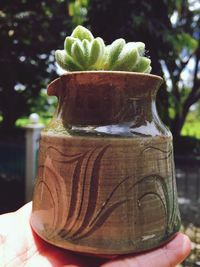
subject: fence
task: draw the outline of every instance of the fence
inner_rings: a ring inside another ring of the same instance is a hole
[[[179,157],[181,156],[175,158],[176,168],[176,177],[179,199],[179,205],[182,217],[183,226],[182,227],[182,231],[186,233],[190,238],[192,242],[193,246],[192,252],[190,256],[179,266],[186,267],[200,267],[200,245],[199,247],[200,241],[200,158]]]
[[[30,117],[30,122],[25,128],[25,134],[21,130],[20,135],[16,133],[16,136],[12,137],[8,137],[4,135],[6,137],[1,136],[0,141],[0,214],[6,212],[10,211],[15,210],[28,201],[31,200],[34,181],[36,173],[37,165],[37,156],[38,148],[39,144],[40,132],[43,127],[44,126],[38,123],[39,118],[37,114],[32,114]]]
[[[39,117],[37,114],[33,113],[34,114],[31,114],[29,118],[30,122],[25,128],[26,130],[26,156],[25,177],[25,200],[26,202],[31,201],[34,182],[37,170],[37,157],[39,146],[40,133],[42,128],[45,126],[39,123]]]
[[[14,140],[10,138],[1,136],[0,141],[0,200],[0,214],[6,212],[17,209],[19,207],[24,203],[24,190],[25,164],[25,145],[23,133],[22,132],[22,137],[18,138],[17,136]]]
[[[184,157],[180,156],[175,158],[176,171],[177,185],[180,199],[184,198],[186,202],[187,201],[196,201],[200,200],[200,158]]]
[[[22,144],[6,144],[2,143],[4,144],[0,144],[0,177],[7,180],[11,180],[15,179],[17,180],[21,180],[21,178],[25,176],[25,170],[24,166],[25,158],[25,144],[21,143]],[[9,163],[13,162],[12,163],[12,164]]]

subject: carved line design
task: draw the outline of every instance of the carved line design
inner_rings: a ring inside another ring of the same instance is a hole
[[[81,203],[77,198],[74,204],[70,205],[74,211],[74,205],[79,204],[79,211],[73,221],[72,226],[69,227],[68,218],[64,227],[66,229],[67,229],[64,233],[61,229],[61,236],[67,238],[68,235],[71,238],[81,232],[85,230],[90,222],[90,218],[91,219],[96,208],[96,205],[99,193],[98,186],[100,178],[100,172],[101,160],[104,154],[109,147],[111,145],[108,145],[104,147],[97,147],[94,149],[87,152],[85,152],[90,154],[86,162],[85,166],[82,163],[81,169],[83,170],[85,167],[84,173],[84,175],[81,175],[81,173],[79,169],[78,183],[83,180],[83,187],[85,187],[85,183],[87,178],[87,176],[89,177],[89,182],[90,186],[88,199],[86,200],[85,201],[84,197],[85,190],[82,190]],[[76,225],[78,220],[80,216],[81,210],[83,205],[83,201],[87,202],[86,203],[87,208],[85,214],[84,218],[80,226],[79,227]],[[87,175],[87,171],[89,164],[92,170],[91,174]],[[75,228],[76,228],[75,232],[71,231]],[[76,190],[77,194],[79,193]],[[69,233],[72,232],[71,234]]]
[[[95,213],[96,205],[99,193],[98,186],[100,178],[100,163],[103,156],[109,146],[106,146],[100,151],[95,160],[94,160],[92,173],[90,183],[90,188],[89,195],[88,204],[84,219],[82,223],[80,228],[72,235],[72,238],[80,233],[88,226],[93,215]]]
[[[45,186],[49,193],[53,202],[54,208],[56,206],[55,201],[53,197],[52,193],[48,185],[45,181],[41,179],[42,180],[39,180],[38,184],[37,182],[37,187],[38,187],[43,184]],[[54,210],[53,225],[55,225],[56,216],[55,215],[55,210]]]
[[[166,185],[166,189],[168,193],[171,189],[172,194],[172,198],[168,197],[169,201],[167,202],[168,210],[169,215],[167,216],[168,220],[168,226],[167,231],[169,231],[170,232],[173,226],[173,223],[175,223],[175,216],[177,215],[178,209],[178,205],[176,201],[175,203],[176,193],[175,174],[175,169],[173,157],[173,149],[172,145],[171,145],[168,151],[163,150],[159,148],[152,146],[148,146],[143,149],[141,153],[147,152],[151,150],[151,149],[158,150],[164,154],[166,154],[166,157],[164,157],[157,160],[164,160],[168,159],[171,164],[171,187]],[[180,222],[179,214],[177,218]]]
[[[72,155],[66,154],[60,151],[56,148],[52,146],[49,146],[46,151],[47,152],[49,152],[49,150],[53,150],[59,154],[60,155],[66,157],[73,157],[80,156],[83,154],[81,153],[74,154]]]
[[[128,197],[128,195],[127,196],[124,200],[120,200],[114,203],[113,202],[109,208],[108,203],[111,199],[112,195],[114,195],[115,191],[125,182],[129,179],[131,179],[134,177],[126,177],[124,180],[119,183],[111,193],[107,199],[94,217],[90,224],[90,229],[83,235],[81,235],[75,238],[75,240],[81,239],[88,236],[90,234],[91,234],[105,222],[114,210],[123,204],[133,200],[135,198],[133,197]],[[139,197],[137,201],[141,201],[145,196],[149,195],[154,195],[159,198],[163,207],[166,216],[167,218],[167,213],[168,211],[165,204],[163,199],[162,198],[158,193],[154,192],[146,192],[146,193]],[[127,194],[131,192],[132,194],[131,190],[135,189],[136,187],[144,182],[146,182],[146,178],[147,179],[154,177],[154,175],[150,176],[148,176],[142,177],[139,181],[135,183],[127,190]]]
[[[130,183],[131,180],[136,180],[131,176],[125,178],[116,185],[97,211],[97,202],[99,193],[98,186],[100,179],[100,170],[102,158],[111,145],[109,145],[102,147],[96,147],[83,153],[79,153],[72,155],[68,155],[61,152],[57,149],[51,146],[47,148],[46,153],[51,149],[58,153],[58,157],[52,158],[52,162],[61,163],[76,163],[75,169],[72,176],[71,197],[68,212],[65,223],[57,233],[61,237],[70,240],[80,240],[90,235],[100,227],[117,208],[126,203],[133,200],[133,190],[147,181],[159,186],[161,190],[160,194],[152,191],[144,193],[143,195],[138,197],[138,204],[148,195],[153,195],[160,200],[166,216],[166,227],[168,230],[173,222],[175,213],[174,200],[175,196],[173,191],[172,205],[170,205],[170,190],[174,191],[174,179],[172,179],[172,188],[168,188],[164,178],[157,174],[153,174],[142,177],[128,188],[126,193],[127,195],[126,199],[121,199],[113,203],[112,198],[119,188],[127,182]],[[158,148],[149,146],[143,149],[142,153],[146,152],[152,149],[158,150],[168,156],[165,158],[161,160],[171,157],[172,153],[172,149],[165,151]],[[87,200],[85,197],[85,186],[87,178],[90,185]],[[79,202],[78,195],[78,189],[81,183],[82,184],[81,197]],[[81,213],[83,209],[85,205],[86,211],[80,224]],[[89,165],[92,170],[89,176],[88,174]],[[60,156],[65,157],[65,160],[59,160]]]
[[[173,153],[173,150],[172,145],[169,150],[166,151],[161,149],[157,147],[152,146],[148,146],[144,148],[141,152],[141,154],[148,152],[152,150],[156,150],[162,152],[164,154],[166,154],[166,156],[162,158],[158,159],[159,160],[163,160],[167,159],[171,157]]]
[[[39,168],[39,178],[37,183],[36,186],[37,188],[39,185],[40,184],[44,184],[45,188],[46,186],[48,190],[49,191],[53,202],[54,212],[54,216],[52,226],[53,224],[53,228],[57,228],[56,227],[59,223],[59,218],[55,215],[58,213],[59,207],[59,203],[62,203],[63,201],[67,201],[66,191],[64,186],[63,185],[65,184],[63,178],[56,173],[54,169],[47,165],[40,165]],[[43,193],[43,188],[40,189],[42,190],[40,193],[40,201],[43,201],[42,197]],[[54,234],[52,229],[51,233],[49,233],[49,237]],[[53,188],[53,192],[51,187],[50,186],[51,184],[55,185]],[[54,184],[54,181],[56,177],[57,182],[58,183]],[[41,170],[43,174],[42,177],[40,176]],[[56,200],[53,198],[56,197]],[[48,172],[47,174],[46,176],[46,172]],[[54,195],[53,193],[54,191]]]

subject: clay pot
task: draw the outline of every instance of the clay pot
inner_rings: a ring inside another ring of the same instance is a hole
[[[162,78],[152,75],[138,73],[93,71],[68,73],[53,81],[48,87],[48,94],[57,96],[59,101],[57,110],[51,122],[42,132],[40,144],[38,173],[35,187],[31,220],[32,227],[41,238],[54,245],[74,251],[96,254],[112,255],[139,252],[157,247],[170,239],[180,228],[180,219],[177,201],[173,154],[172,135],[159,119],[155,103],[157,91],[162,82]]]

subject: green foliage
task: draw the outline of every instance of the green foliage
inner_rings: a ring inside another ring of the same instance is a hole
[[[57,62],[64,70],[71,71],[96,70],[103,70],[126,71],[132,71],[139,72],[150,73],[151,69],[151,60],[144,56],[145,51],[145,47],[144,43],[140,42],[130,42],[126,43],[124,39],[121,38],[116,40],[110,45],[105,45],[103,40],[99,37],[95,38],[89,30],[82,26],[77,26],[69,37],[66,37],[64,44],[64,50],[57,50],[55,53],[55,57]]]
[[[184,32],[177,34],[177,36],[176,37],[172,39],[172,41],[174,44],[175,48],[177,52],[177,53],[181,53],[183,49],[188,49],[186,50],[190,53],[192,53],[197,49],[198,45],[198,41],[189,34]]]
[[[109,1],[94,0],[90,0],[88,12],[88,25],[95,36],[100,36],[104,39],[106,43],[111,43],[116,39],[120,40],[116,44],[116,55],[111,46],[110,52],[113,56],[113,60],[117,57],[122,45],[119,37],[129,41],[135,41],[139,40],[144,43],[151,59],[152,72],[166,78],[166,82],[158,92],[157,103],[160,115],[163,121],[170,127],[174,137],[179,138],[188,113],[192,105],[200,100],[200,78],[199,73],[200,51],[200,43],[199,39],[200,33],[200,10],[197,4],[198,1],[180,0],[170,0],[150,1],[146,0],[142,1],[131,0],[125,1],[107,0]],[[149,59],[145,57],[140,60],[132,70],[138,69],[145,72],[146,66]],[[112,59],[110,59],[108,64],[113,65]]]
[[[200,139],[200,122],[197,120],[193,120],[195,121],[186,121],[186,122],[183,127],[181,133],[183,136],[187,136],[196,137],[198,139]]]
[[[37,113],[40,117],[40,123],[44,124],[45,126],[52,118],[53,114],[55,111],[57,104],[57,98],[51,96],[51,97],[47,95],[46,89],[44,89],[40,91],[39,95],[35,98],[30,98],[28,101],[28,102],[30,109],[30,113]],[[30,123],[29,118],[29,114],[27,115],[22,116],[16,120],[15,125],[15,126],[19,127],[23,127],[29,123]]]
[[[69,7],[68,6],[69,12],[69,14],[71,18],[72,25],[75,27],[79,25],[81,25],[86,21],[87,11],[88,4],[88,0],[70,0]]]
[[[29,118],[25,116],[23,116],[16,120],[15,125],[17,128],[21,128],[27,126],[30,122]],[[46,125],[51,121],[52,117],[40,117],[39,122],[41,124]]]
[[[111,69],[117,60],[125,44],[125,40],[121,38],[115,41],[109,46],[107,48],[108,51],[106,52],[108,53],[107,58],[107,64]]]
[[[199,119],[200,113],[198,110],[198,107],[195,108],[197,109],[192,110],[188,115],[186,119],[185,123],[182,129],[181,134],[184,136],[189,136],[194,137],[200,139],[200,123]],[[200,104],[199,105],[200,107]]]
[[[60,46],[63,41],[63,37],[67,31],[71,31],[69,20],[67,13],[68,6],[65,0],[57,0],[53,1],[49,0],[38,1],[22,0],[11,0],[13,1],[2,0],[0,4],[0,58],[1,64],[0,87],[0,113],[3,118],[1,123],[1,127],[8,128],[14,127],[16,119],[22,116],[29,116],[33,105],[37,105],[35,100],[40,96],[41,89],[45,88],[49,82],[57,76],[54,58],[52,55],[54,48]],[[38,106],[38,111],[44,107]]]

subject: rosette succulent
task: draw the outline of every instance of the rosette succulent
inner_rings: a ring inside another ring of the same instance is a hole
[[[145,44],[141,42],[127,42],[121,38],[116,40],[111,44],[106,46],[102,38],[99,37],[95,38],[89,30],[82,26],[77,26],[69,37],[66,37],[64,44],[64,50],[56,50],[55,55],[56,60],[59,66],[65,70],[70,71],[102,70],[125,71],[141,72],[146,73],[151,73],[151,60],[145,56]]]

